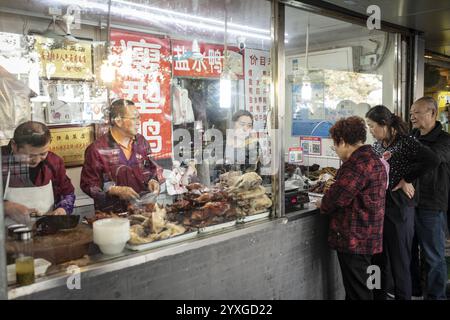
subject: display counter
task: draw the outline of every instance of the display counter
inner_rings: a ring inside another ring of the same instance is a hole
[[[245,299],[284,299],[288,298],[305,299],[338,299],[343,297],[336,256],[327,246],[327,219],[319,214],[316,208],[307,208],[303,210],[291,213],[280,219],[267,219],[240,224],[223,230],[199,235],[194,239],[151,250],[136,253],[126,250],[112,261],[110,257],[99,254],[91,258],[95,263],[80,269],[78,290],[76,275],[57,275],[39,279],[32,285],[10,289],[8,295],[9,299]]]

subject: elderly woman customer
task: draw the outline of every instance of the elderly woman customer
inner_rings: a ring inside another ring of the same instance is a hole
[[[387,178],[386,167],[370,145],[366,145],[366,125],[363,119],[359,117],[351,117],[337,121],[330,131],[336,153],[343,162],[336,175],[335,182],[317,205],[323,213],[330,216],[328,241],[331,248],[336,250],[341,270],[347,300],[373,300],[373,293],[367,285],[368,275],[367,271],[372,262],[373,255],[382,252],[382,238]]]

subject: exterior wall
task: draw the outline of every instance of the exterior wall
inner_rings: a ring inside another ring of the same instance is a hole
[[[25,299],[342,299],[344,295],[336,254],[327,248],[327,218],[316,213],[312,215],[284,223],[269,223],[264,229],[235,238],[165,257],[126,269],[96,276],[85,281],[81,278],[81,290],[69,290],[64,286],[26,296]]]

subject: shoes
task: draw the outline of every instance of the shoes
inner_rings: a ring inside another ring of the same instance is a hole
[[[395,295],[391,293],[387,293],[387,300],[395,300]]]
[[[412,295],[411,300],[424,300],[424,297],[422,296],[413,296]]]

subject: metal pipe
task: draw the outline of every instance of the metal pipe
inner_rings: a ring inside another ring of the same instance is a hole
[[[6,237],[4,221],[4,216],[3,199],[0,202],[0,300],[6,300],[8,297],[7,270],[6,255]],[[3,190],[2,181],[4,180],[0,178],[0,190]],[[1,158],[1,153],[0,156],[0,164],[2,163]]]
[[[285,214],[284,191],[284,143],[285,103],[285,47],[284,43],[285,35],[285,5],[278,0],[272,2],[271,36],[272,40],[271,59],[271,65],[272,81],[273,85],[271,90],[272,130],[271,134],[272,144],[272,166],[273,170],[272,181],[272,195],[274,203],[274,217],[280,217]]]

